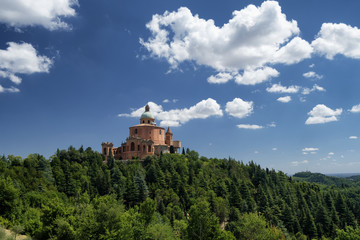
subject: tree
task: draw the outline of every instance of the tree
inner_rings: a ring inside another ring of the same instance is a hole
[[[11,230],[14,234],[15,236],[15,240],[17,239],[17,235],[19,235],[23,233],[24,231],[24,227],[20,225],[17,225],[13,227],[12,226]]]
[[[189,221],[187,230],[189,239],[203,240],[210,239],[218,239],[222,235],[220,227],[218,223],[218,218],[211,212],[209,207],[210,205],[208,202],[203,200],[195,204],[190,208],[189,215]]]
[[[153,200],[149,198],[147,198],[140,206],[140,213],[143,218],[145,222],[145,224],[149,224],[152,218],[153,217],[156,210],[156,202]]]
[[[255,213],[245,213],[236,223],[231,226],[229,230],[234,233],[235,239],[250,240],[276,240],[285,239],[280,229],[273,227],[268,226],[264,217]]]
[[[337,229],[336,232],[337,236],[336,236],[335,240],[360,240],[360,227],[356,227],[355,229],[350,226],[346,226],[345,229]]]
[[[13,180],[9,177],[5,179],[1,178],[0,179],[0,215],[3,215],[8,216],[16,206],[17,202],[20,192],[13,184]]]
[[[146,230],[146,239],[149,240],[175,240],[176,238],[172,228],[169,224],[163,223],[156,223],[149,225]]]
[[[139,202],[139,203],[144,201],[148,195],[148,188],[145,180],[143,176],[140,171],[137,171],[137,173],[135,177],[134,178],[135,185],[138,191],[137,202]]]

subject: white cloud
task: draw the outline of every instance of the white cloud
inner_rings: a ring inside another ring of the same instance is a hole
[[[356,105],[354,105],[349,111],[353,113],[360,113],[360,104]]]
[[[38,55],[36,50],[31,44],[25,43],[20,43],[8,42],[8,47],[5,51],[0,49],[0,77],[10,79],[13,83],[17,84],[21,84],[21,78],[14,74],[30,74],[42,72],[48,72],[52,64],[52,60],[45,56]]]
[[[274,60],[272,60],[276,63],[283,63],[288,65],[291,64],[297,63],[304,59],[312,57],[311,56],[311,54],[313,50],[309,43],[299,37],[294,37],[288,44],[277,51],[274,55]]]
[[[285,97],[280,97],[276,100],[283,103],[287,103],[291,101],[291,96],[283,96]]]
[[[301,161],[294,161],[290,163],[294,166],[297,166],[301,164],[307,164],[310,162],[308,160],[305,160]]]
[[[5,88],[0,85],[0,93],[6,92],[15,93],[20,92],[20,91],[19,89],[14,87],[6,88]]]
[[[75,16],[76,11],[72,8],[78,4],[77,0],[38,0],[34,1],[24,0],[6,0],[0,2],[0,21],[14,27],[19,27],[40,25],[50,30],[60,29],[58,28],[70,29],[67,23],[63,22],[61,18],[70,17]]]
[[[303,148],[302,151],[303,154],[306,155],[310,153],[311,154],[316,154],[319,149],[320,148],[306,147],[308,148]]]
[[[256,84],[267,80],[272,77],[276,77],[279,73],[274,69],[268,66],[272,64],[293,64],[310,57],[313,50],[309,43],[298,37],[300,31],[295,20],[288,21],[285,14],[281,12],[281,8],[277,1],[265,1],[258,7],[251,4],[239,11],[234,11],[231,19],[222,26],[216,26],[214,20],[201,18],[197,15],[193,15],[187,7],[181,7],[176,11],[170,12],[166,11],[163,15],[153,15],[152,19],[146,26],[151,32],[151,36],[148,40],[140,39],[140,43],[149,51],[152,57],[166,59],[172,68],[177,68],[182,62],[194,62],[199,65],[209,66],[219,73],[214,76],[209,76],[208,81],[212,83],[224,83],[233,78],[237,84]]]
[[[323,77],[323,75],[320,75],[312,71],[310,71],[305,73],[302,75],[306,78],[311,78],[322,79]]]
[[[305,95],[307,95],[311,93],[312,92],[317,91],[322,92],[327,91],[324,88],[316,84],[310,89],[311,88],[303,88],[302,94]]]
[[[166,103],[171,103],[169,102],[175,103],[179,100],[177,99],[168,100],[170,99],[165,99],[161,102]]]
[[[253,69],[249,68],[244,70],[243,74],[237,74],[235,77],[235,82],[239,84],[240,85],[253,85],[261,83],[268,80],[273,77],[276,77],[280,74],[277,70],[270,67],[265,67],[261,68]]]
[[[259,125],[243,124],[238,124],[237,127],[243,129],[249,129],[254,130],[261,129],[264,127]]]
[[[309,68],[313,68],[315,65],[316,64],[313,64],[309,65]]]
[[[161,105],[157,105],[156,103],[150,102],[148,104],[152,113],[157,120],[160,120],[160,126],[179,126],[193,119],[205,119],[212,116],[222,116],[223,114],[219,104],[213,99],[209,98],[201,101],[195,105],[189,108],[179,109],[175,109],[167,111],[164,111]],[[144,111],[144,107],[142,107],[137,109],[133,109],[130,114],[118,114],[119,117],[140,117]]]
[[[266,88],[266,91],[272,93],[297,93],[299,91],[300,87],[298,86],[294,86],[294,85],[287,87],[281,85],[281,83],[277,84],[273,84],[270,88]]]
[[[277,151],[279,149],[275,148],[272,148],[273,151]]]
[[[320,124],[334,121],[338,121],[338,120],[337,116],[341,115],[342,111],[342,109],[341,108],[334,110],[333,110],[329,108],[323,104],[319,104],[315,106],[308,114],[310,117],[306,120],[305,124]]]
[[[360,31],[357,27],[353,27],[342,23],[337,24],[333,23],[323,23],[320,31],[317,35],[317,37],[311,44],[315,51],[329,59],[333,59],[334,55],[341,54],[347,57],[359,59],[360,57],[360,48],[359,44],[360,38]]]
[[[329,153],[327,154],[331,156],[335,154],[333,152],[329,152]]]
[[[356,136],[350,136],[349,139],[358,139],[358,137]]]
[[[243,101],[243,100],[239,98],[235,98],[233,101],[229,102],[226,103],[226,106],[225,111],[232,116],[239,118],[243,118],[249,116],[253,111],[253,102],[251,101]]]
[[[209,77],[208,77],[207,81],[210,83],[214,83],[218,84],[225,83],[231,80],[232,78],[233,80],[233,76],[229,73],[228,73],[221,72],[214,76],[212,75]]]

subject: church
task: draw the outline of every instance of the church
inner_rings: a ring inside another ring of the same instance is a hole
[[[170,126],[165,133],[165,128],[160,127],[156,125],[154,115],[150,112],[150,108],[147,104],[145,107],[145,112],[141,115],[140,120],[140,124],[133,126],[129,128],[129,136],[126,141],[122,143],[120,147],[113,147],[113,143],[107,142],[102,142],[102,153],[105,157],[106,161],[111,152],[115,160],[142,159],[149,155],[159,155],[162,153],[179,153],[181,146],[181,141],[173,141],[173,134],[170,129]]]

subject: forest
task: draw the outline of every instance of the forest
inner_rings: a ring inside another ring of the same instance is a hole
[[[142,160],[116,161],[110,156],[106,162],[103,156],[90,148],[75,148],[71,146],[66,150],[58,150],[48,159],[38,154],[31,154],[25,158],[10,155],[0,157],[0,239],[16,239],[5,235],[1,229],[11,229],[14,233],[27,235],[29,239],[80,239],[134,239],[138,240],[167,239],[217,239],[221,240],[248,239],[290,239],[294,240],[319,239],[360,239],[360,185],[357,181],[351,184],[327,182],[319,184],[297,178],[310,177],[305,174],[292,177],[273,169],[265,169],[253,162],[246,163],[230,158],[223,159],[200,157],[196,151],[183,149],[182,154],[164,154],[160,156],[149,156]]]

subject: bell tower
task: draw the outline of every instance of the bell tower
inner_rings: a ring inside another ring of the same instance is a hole
[[[168,127],[166,134],[165,144],[169,146],[173,145],[173,134],[170,129],[170,127]]]

